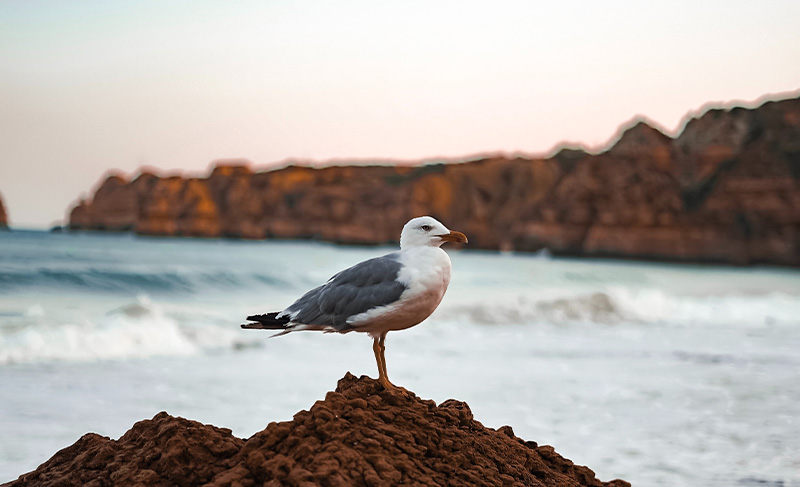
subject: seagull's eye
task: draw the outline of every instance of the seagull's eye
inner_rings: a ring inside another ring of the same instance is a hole
[[[420,226],[420,229],[426,232],[428,232],[432,230],[432,226],[428,225],[424,225]]]

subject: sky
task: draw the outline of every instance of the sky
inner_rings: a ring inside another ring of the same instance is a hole
[[[338,160],[455,160],[479,153],[519,153],[546,155],[565,142],[598,150],[608,145],[622,124],[642,116],[674,136],[687,115],[709,105],[726,106],[800,90],[800,3],[796,0],[758,2],[729,0],[657,2],[621,1],[306,1],[100,1],[10,0],[0,2],[0,190],[13,228],[45,228],[62,222],[79,196],[87,196],[109,169],[135,175],[140,166],[205,174],[213,160],[243,157],[264,168],[295,158],[323,164]]]

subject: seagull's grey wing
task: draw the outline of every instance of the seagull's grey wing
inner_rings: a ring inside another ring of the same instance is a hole
[[[311,325],[332,329],[340,332],[352,329],[347,322],[348,318],[378,307],[394,303],[406,289],[406,285],[396,280],[402,266],[398,260],[397,253],[367,260],[336,274],[327,283],[308,292],[280,314],[290,316],[292,323]]]

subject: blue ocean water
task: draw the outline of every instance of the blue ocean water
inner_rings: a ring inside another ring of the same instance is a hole
[[[560,453],[595,470],[601,479],[624,478],[638,485],[800,485],[800,271],[788,269],[716,267],[552,258],[535,255],[463,251],[451,252],[454,279],[441,306],[428,321],[407,331],[388,334],[387,365],[392,381],[439,402],[452,397],[467,401],[478,419],[491,428],[510,423],[520,437],[554,445]],[[285,420],[324,396],[346,372],[376,376],[370,338],[360,334],[334,335],[303,332],[269,340],[269,333],[238,329],[245,315],[284,308],[303,292],[358,261],[394,250],[388,247],[344,247],[310,242],[165,239],[103,234],[59,234],[17,231],[0,234],[0,482],[30,470],[89,431],[117,438],[135,422],[164,411],[229,428],[244,438],[264,428],[270,421]]]

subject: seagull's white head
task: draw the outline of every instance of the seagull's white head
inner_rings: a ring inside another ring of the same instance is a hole
[[[406,249],[414,247],[429,246],[437,247],[441,245],[445,242],[454,242],[467,243],[467,238],[463,233],[450,230],[437,220],[429,216],[425,216],[412,219],[405,225],[401,233],[400,242],[400,249]]]

